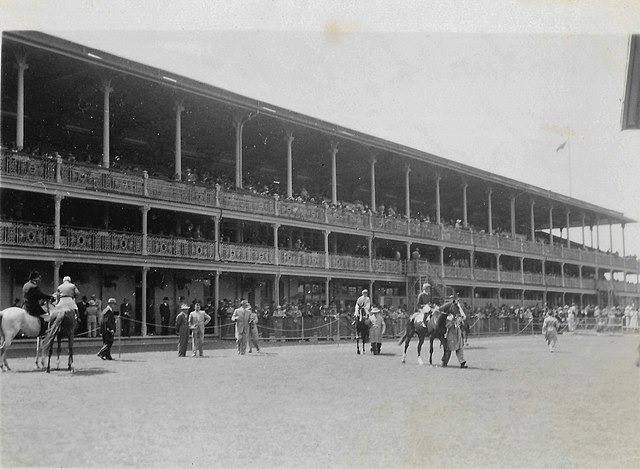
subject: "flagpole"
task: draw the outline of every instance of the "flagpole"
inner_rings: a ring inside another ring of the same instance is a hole
[[[570,137],[569,135],[567,146],[568,146],[569,168],[569,197],[572,197],[572,169],[571,148]]]

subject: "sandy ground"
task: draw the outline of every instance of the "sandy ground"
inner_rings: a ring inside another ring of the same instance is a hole
[[[449,368],[418,366],[413,342],[405,365],[400,363],[401,349],[393,342],[384,342],[381,356],[357,356],[354,343],[263,345],[262,352],[238,356],[230,344],[209,345],[204,358],[178,358],[175,352],[130,352],[109,363],[87,353],[76,356],[77,373],[54,371],[50,374],[32,370],[32,358],[10,359],[13,371],[0,375],[1,466],[88,467],[309,467],[554,468],[640,468],[640,369],[635,366],[639,336],[560,336],[556,353],[549,353],[541,336],[472,339],[466,354],[470,369],[459,369],[454,355]]]

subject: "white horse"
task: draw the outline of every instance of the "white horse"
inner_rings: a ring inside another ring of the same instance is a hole
[[[0,311],[0,367],[3,371],[10,370],[6,358],[6,352],[9,347],[16,336],[21,332],[28,337],[37,337],[37,342],[36,357],[35,364],[36,368],[45,367],[43,350],[41,348],[40,335],[44,332],[41,327],[41,322],[39,317],[28,314],[23,308],[15,307],[11,307]],[[41,361],[40,365],[38,362],[39,357]]]

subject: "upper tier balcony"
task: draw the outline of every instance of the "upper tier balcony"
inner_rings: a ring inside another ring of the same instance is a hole
[[[217,186],[209,186],[151,178],[144,172],[140,174],[130,174],[86,164],[72,163],[58,159],[44,159],[17,153],[5,152],[0,156],[0,175],[64,185],[92,191],[112,192],[146,198],[262,215],[279,220],[299,220],[326,227],[342,227],[372,233],[383,233],[408,238],[413,241],[426,243],[430,241],[467,248],[495,250],[516,256],[545,256],[551,259],[595,264],[599,266],[640,272],[640,264],[635,257],[621,257],[605,253],[557,245],[552,246],[522,239],[470,231],[402,217],[386,217],[354,210],[285,199],[244,190],[230,190]]]

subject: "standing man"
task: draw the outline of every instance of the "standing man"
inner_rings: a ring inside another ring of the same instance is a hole
[[[24,303],[23,307],[27,313],[33,316],[39,316],[47,313],[42,307],[40,303],[44,299],[52,301],[54,298],[50,295],[43,293],[38,286],[41,279],[40,274],[36,271],[30,272],[29,281],[23,285],[23,297]]]
[[[120,315],[122,323],[122,335],[126,337],[130,337],[130,321],[132,308],[127,298],[124,298],[123,302],[120,307]]]
[[[452,351],[456,351],[456,356],[460,364],[460,368],[468,368],[464,358],[463,347],[463,337],[460,325],[466,319],[466,315],[460,309],[460,315],[453,313],[448,315],[446,321],[445,350],[442,360],[442,366],[447,367]]]
[[[98,334],[98,325],[99,327],[98,318],[98,304],[96,300],[95,295],[92,295],[91,299],[88,301],[86,309],[87,321],[87,325],[88,337],[96,337]]]
[[[247,346],[247,337],[249,333],[249,324],[250,314],[248,309],[249,305],[247,300],[242,299],[239,308],[235,309],[231,318],[234,323],[235,321],[235,335],[237,343],[238,354],[245,354]]]
[[[255,347],[257,352],[260,352],[260,349],[258,341],[258,329],[257,324],[259,319],[257,313],[252,309],[250,305],[248,306],[249,312],[249,326],[250,330],[249,335],[249,353],[252,353],[252,347]]]
[[[188,345],[189,333],[189,323],[188,316],[189,306],[186,304],[181,304],[179,313],[176,317],[176,325],[175,323],[176,333],[179,337],[178,350],[178,357],[186,357],[186,353]]]
[[[159,311],[161,319],[161,335],[167,335],[171,313],[170,308],[168,302],[168,297],[163,297],[163,301],[159,307]]]
[[[190,329],[192,330],[193,338],[193,356],[196,357],[196,350],[202,358],[203,354],[203,343],[205,330],[205,326],[211,321],[211,316],[204,311],[202,311],[200,302],[196,300],[194,307],[194,311],[191,312],[188,319]]]
[[[103,360],[113,360],[111,353],[111,348],[114,341],[114,337],[116,325],[113,307],[116,303],[116,298],[109,298],[108,303],[102,312],[101,332],[102,334],[103,346],[96,356],[100,357]]]
[[[554,316],[553,310],[550,310],[544,320],[542,327],[542,334],[547,342],[548,347],[550,352],[553,352],[557,341],[557,337],[558,321]]]
[[[372,307],[369,318],[371,322],[370,334],[371,350],[374,355],[379,355],[381,351],[381,344],[383,335],[386,330],[386,326],[383,315],[378,307]]]
[[[83,334],[87,332],[87,310],[88,304],[86,296],[82,296],[81,301],[77,303],[78,315],[79,321],[78,334]]]
[[[155,313],[154,300],[149,298],[149,304],[147,307],[146,321],[147,327],[147,333],[150,335],[155,335],[156,331],[156,320]]]

